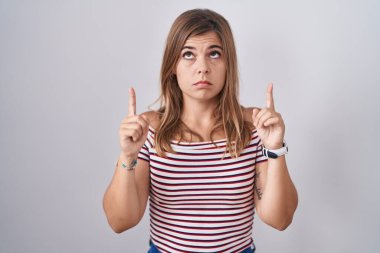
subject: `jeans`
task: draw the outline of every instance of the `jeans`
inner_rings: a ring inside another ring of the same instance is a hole
[[[148,252],[149,253],[160,253],[158,249],[156,247],[151,241],[150,243],[150,248]],[[254,249],[250,249],[252,248],[250,247],[246,249],[241,252],[242,253],[255,253],[255,246]]]

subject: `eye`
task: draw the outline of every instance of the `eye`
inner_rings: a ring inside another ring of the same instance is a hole
[[[193,59],[194,57],[193,53],[189,51],[187,51],[183,53],[182,56],[183,58],[188,59]]]
[[[221,57],[221,53],[220,52],[215,50],[215,51],[210,52],[210,56],[212,59],[216,59]]]

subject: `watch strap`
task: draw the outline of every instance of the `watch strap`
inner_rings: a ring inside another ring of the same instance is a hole
[[[284,146],[278,149],[270,150],[272,149],[265,148],[263,145],[262,151],[264,156],[268,158],[272,158],[275,159],[279,157],[280,156],[284,155],[288,153],[288,147],[286,142],[284,140],[283,145]]]

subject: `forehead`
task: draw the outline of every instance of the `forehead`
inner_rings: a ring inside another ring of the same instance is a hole
[[[218,35],[214,32],[207,32],[207,33],[200,35],[193,36],[189,37],[185,43],[185,46],[190,46],[190,45],[194,46],[199,45],[217,45],[221,46],[221,42]]]

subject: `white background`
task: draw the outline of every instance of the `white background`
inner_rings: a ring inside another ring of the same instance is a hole
[[[299,192],[299,205],[292,225],[283,232],[276,231],[255,218],[254,236],[258,252],[345,252],[379,252],[378,245],[380,230],[380,202],[378,186],[380,175],[378,163],[379,143],[380,29],[380,0],[271,1],[115,1],[86,0],[78,1],[0,1],[0,252],[146,252],[148,248],[149,226],[149,212],[138,226],[122,234],[114,234],[107,223],[102,207],[103,194],[111,178],[119,151],[118,140],[118,125],[127,112],[128,87],[136,87],[138,112],[146,111],[159,95],[159,73],[165,40],[172,22],[183,11],[194,8],[209,8],[220,13],[230,22],[237,46],[241,81],[241,103],[246,106],[264,106],[266,84],[273,81],[276,107],[286,122],[286,137],[290,151],[287,157],[290,172]]]

